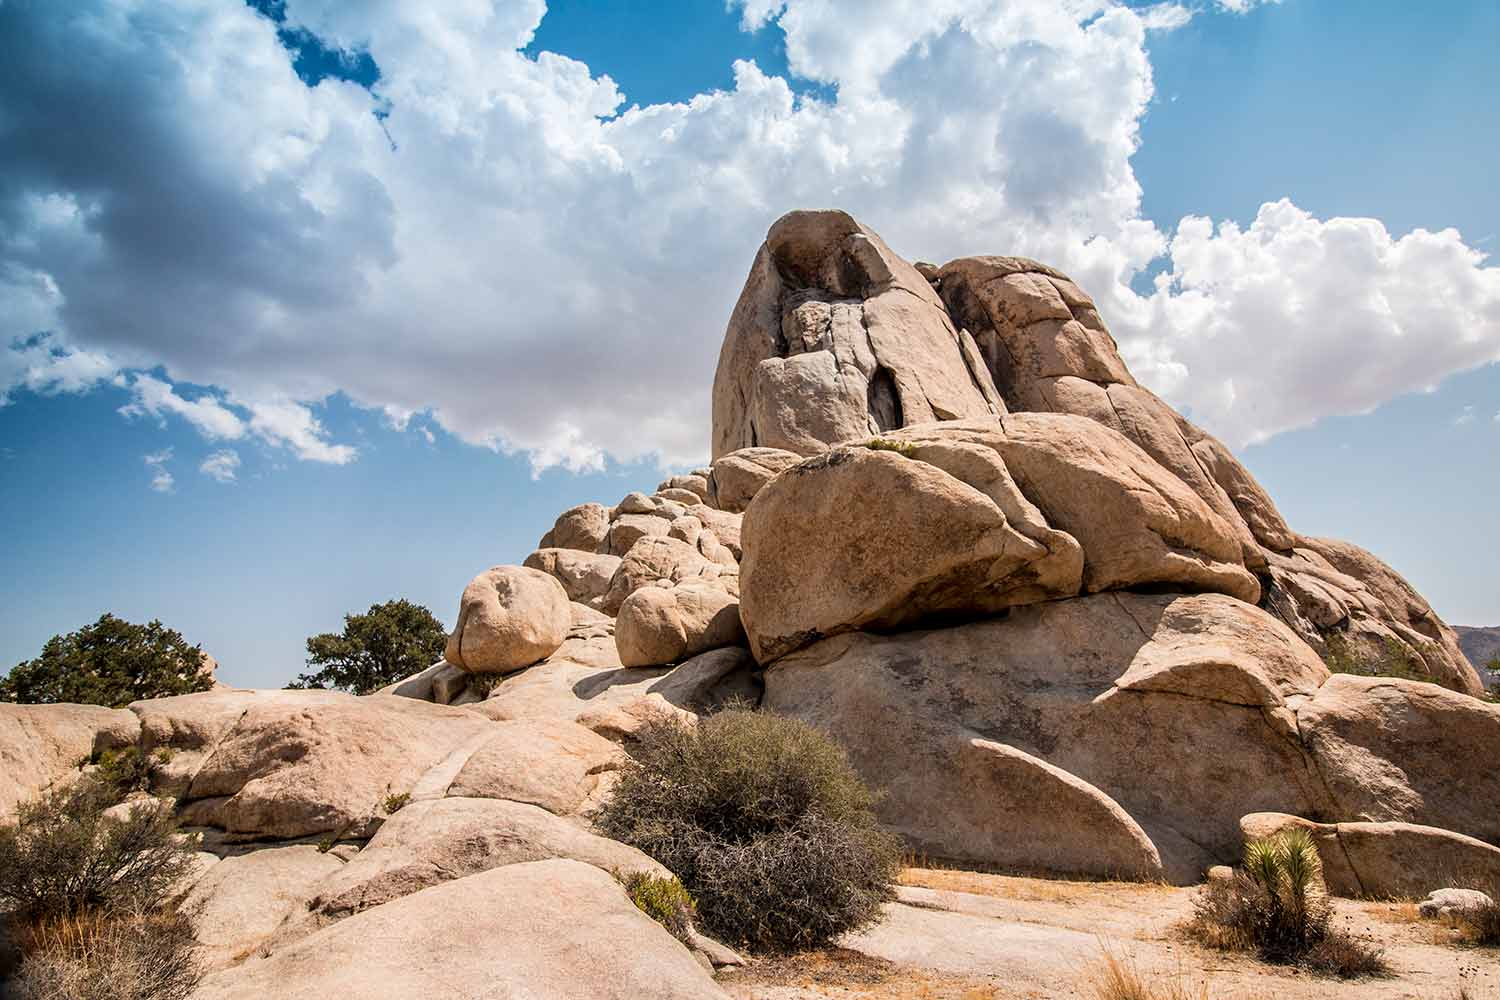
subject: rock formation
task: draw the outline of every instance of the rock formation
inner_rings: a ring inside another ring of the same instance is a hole
[[[185,889],[212,974],[199,1000],[265,995],[410,997],[451,972],[477,995],[723,997],[704,966],[736,959],[704,938],[691,951],[635,909],[609,872],[665,872],[652,860],[589,829],[642,723],[662,712],[690,721],[733,700],[810,721],[837,737],[881,798],[878,815],[916,851],[956,861],[1059,873],[1197,882],[1209,867],[1237,859],[1244,838],[1302,825],[1315,836],[1334,892],[1426,894],[1453,869],[1500,876],[1500,777],[1472,761],[1500,747],[1500,705],[1489,704],[1453,633],[1401,576],[1355,545],[1298,535],[1231,452],[1132,379],[1093,301],[1062,273],[1025,259],[985,256],[914,267],[844,212],[794,212],[771,227],[728,324],[713,389],[712,464],[666,479],[653,491],[564,510],[521,566],[493,566],[468,583],[444,660],[373,695],[225,689],[107,708],[0,705],[0,819],[49,783],[71,781],[100,751],[138,746],[149,759],[151,790],[204,837],[202,864]]]

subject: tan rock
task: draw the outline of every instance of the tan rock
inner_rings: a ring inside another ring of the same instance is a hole
[[[408,1000],[458,989],[473,997],[547,998],[551,1000],[633,1000],[648,996],[662,1000],[724,1000],[725,995],[680,943],[632,904],[611,876],[586,863],[559,859],[503,867],[431,887],[355,915],[275,952],[272,956],[214,974],[199,988],[194,1000],[255,1000],[272,995],[283,1000],[327,1000],[331,997],[358,997],[362,1000]]]
[[[665,537],[665,533],[661,536],[643,537],[629,550],[613,577],[600,610],[612,615],[617,614],[623,601],[641,587],[657,585],[668,586],[688,580],[701,578],[711,580],[717,578],[721,572],[720,566],[705,558],[697,548],[679,539]]]
[[[1002,411],[991,379],[925,279],[870,231],[842,212],[791,212],[771,226],[728,325],[715,376],[713,399],[713,457],[748,447],[772,447],[801,454],[815,454],[830,444],[915,423],[988,415]]]
[[[444,659],[472,673],[509,673],[548,657],[561,645],[571,624],[568,594],[554,577],[537,569],[499,565],[474,578],[464,590],[454,632],[450,635]]]
[[[796,453],[774,448],[753,447],[739,449],[720,456],[714,461],[710,478],[708,500],[711,505],[725,512],[742,513],[759,490],[779,473],[799,463],[804,457]]]
[[[671,528],[669,522],[653,513],[624,513],[612,521],[604,545],[604,551],[613,556],[622,557],[643,537],[654,536],[666,536]]]
[[[203,958],[211,969],[224,967],[254,951],[255,946],[270,937],[285,918],[304,912],[319,883],[344,867],[340,859],[309,844],[265,848],[224,859],[204,872],[184,899],[182,909],[191,919],[195,937],[203,948]]]
[[[1324,879],[1331,894],[1382,899],[1419,897],[1456,881],[1493,882],[1500,878],[1500,847],[1444,829],[1401,822],[1360,822],[1318,823],[1277,813],[1255,813],[1242,818],[1241,827],[1246,839],[1265,839],[1292,827],[1306,829],[1313,837],[1323,862]]]
[[[827,639],[777,661],[766,673],[763,709],[811,721],[844,744],[856,769],[883,794],[877,814],[915,849],[936,857],[1025,869],[1100,872],[1149,871],[1150,842],[1168,879],[1192,885],[1209,865],[1238,859],[1241,816],[1263,810],[1323,816],[1331,803],[1299,744],[1287,699],[1301,699],[1327,675],[1320,661],[1287,628],[1259,609],[1222,595],[1155,596],[1119,592],[1015,608],[1005,619],[895,635],[852,633]]]
[[[552,657],[524,671],[509,676],[493,689],[487,699],[469,710],[497,720],[520,719],[557,719],[573,722],[584,714],[602,707],[622,704],[644,695],[651,684],[668,673],[667,669],[624,668],[620,662],[614,636],[610,633],[568,639]]]
[[[1475,753],[1500,746],[1500,708],[1426,682],[1335,674],[1296,712],[1302,738],[1315,761],[1335,805],[1330,814],[1349,821],[1400,821],[1447,829],[1500,846],[1500,770],[1476,765]]]
[[[552,530],[547,533],[539,543],[538,548],[562,548],[590,552],[598,551],[604,540],[609,527],[610,511],[604,505],[590,502],[578,505],[563,512],[557,519]]]
[[[524,563],[526,567],[539,570],[552,576],[560,582],[570,601],[593,607],[601,603],[608,590],[611,580],[621,561],[619,557],[606,554],[587,553],[568,549],[540,549],[528,556]]]
[[[21,705],[0,702],[0,776],[0,823],[12,817],[16,804],[31,798],[48,786],[77,774],[81,765],[95,752],[133,744],[137,738],[140,726],[136,717],[127,711],[96,706],[69,704],[45,705]]]
[[[324,921],[352,915],[440,883],[508,865],[565,857],[609,871],[642,872],[663,878],[669,875],[666,869],[636,849],[593,834],[534,805],[489,798],[450,798],[412,803],[393,815],[350,863],[323,884],[309,907]],[[618,752],[614,745],[587,733]]]
[[[615,637],[622,665],[636,667],[676,663],[712,649],[745,643],[745,633],[740,621],[738,600],[720,587],[707,583],[689,580],[670,588],[645,587],[635,591],[621,604],[616,622]]]
[[[709,495],[709,482],[706,476],[695,474],[689,474],[670,477],[659,485],[656,491],[658,495],[662,495],[668,490],[678,490],[692,495],[693,499],[681,501],[690,505],[706,501]]]
[[[362,697],[317,691],[323,697],[300,699],[277,698],[251,705],[220,740],[192,780],[188,798],[202,801],[187,812],[194,824],[216,826],[237,834],[286,839],[328,833],[349,837],[366,836],[378,823],[385,797],[410,791],[426,771],[491,724],[468,709],[442,707],[413,699],[375,695]]]
[[[731,553],[736,561],[741,557],[741,536],[742,516],[738,513],[731,513],[718,510],[705,505],[696,505],[688,508],[688,513],[694,517]]]
[[[446,792],[454,797],[507,799],[532,804],[561,816],[574,814],[594,792],[603,773],[620,768],[623,762],[617,746],[574,722],[554,719],[530,719],[496,722],[487,741],[469,757]]]
[[[1253,601],[1259,594],[1258,582],[1238,561],[1241,548],[1221,519],[1139,448],[1093,421],[1069,415],[1017,413],[995,421],[962,421],[907,428],[867,446],[845,445],[799,465],[765,486],[743,518],[742,614],[753,652],[764,663],[818,638],[853,629],[888,629],[942,616],[977,615],[1079,593],[1158,583],[1221,592]]]

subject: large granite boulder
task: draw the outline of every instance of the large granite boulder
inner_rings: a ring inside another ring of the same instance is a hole
[[[741,613],[753,650],[764,663],[824,636],[857,629],[886,629],[944,617],[972,617],[1043,600],[1129,587],[1163,586],[1222,592],[1251,602],[1259,597],[1259,583],[1240,561],[1242,550],[1226,523],[1178,480],[1127,439],[1093,421],[1068,415],[1018,413],[982,421],[949,422],[909,428],[861,445],[843,445],[786,471],[761,490],[746,513],[742,530]]]
[[[474,578],[463,591],[457,622],[447,644],[444,660],[472,673],[510,673],[541,660],[557,651],[571,625],[570,596],[554,576],[535,568],[498,565]]]
[[[1500,747],[1500,707],[1421,681],[1335,674],[1297,712],[1301,738],[1317,765],[1332,801],[1332,814],[1342,821],[1397,821],[1447,829],[1500,846],[1500,769],[1487,765]]]
[[[720,586],[707,582],[689,580],[668,588],[648,586],[636,590],[620,605],[615,628],[615,638],[622,665],[629,667],[643,667],[677,663],[713,649],[745,643],[745,633],[741,623],[739,601]]]
[[[708,503],[722,511],[742,514],[758,491],[775,476],[800,462],[804,456],[786,450],[764,447],[748,447],[729,452],[716,458],[712,465],[708,485]]]
[[[1334,807],[1302,745],[1290,706],[1307,700],[1329,675],[1317,656],[1274,617],[1225,595],[1152,595],[1109,593],[1017,608],[1004,619],[891,635],[856,632],[829,638],[780,659],[766,672],[763,708],[812,722],[844,743],[855,766],[885,796],[876,807],[882,820],[917,849],[935,857],[1025,869],[1195,881],[1210,864],[1235,860],[1240,850],[1239,818],[1257,810],[1326,817]]]
[[[1471,884],[1500,884],[1500,847],[1448,830],[1402,822],[1362,822],[1316,823],[1298,817],[1275,813],[1253,813],[1241,819],[1241,830],[1247,840],[1269,838],[1289,829],[1305,829],[1318,847],[1326,886],[1335,895],[1381,899],[1422,897],[1456,881]]]
[[[618,556],[601,553],[584,552],[566,548],[544,548],[534,552],[522,563],[525,567],[542,571],[556,578],[562,585],[569,601],[583,604],[592,608],[602,607],[614,574],[618,570],[621,560]]]
[[[36,795],[48,786],[79,774],[79,769],[97,752],[136,743],[141,725],[132,712],[89,705],[19,705],[0,702],[0,781],[0,823],[12,818],[16,805]]]
[[[331,997],[357,997],[361,1000],[399,1000],[457,992],[472,997],[545,997],[549,1000],[633,1000],[646,996],[668,1000],[725,1000],[725,995],[684,946],[633,905],[613,877],[588,863],[556,859],[506,866],[436,885],[349,917],[260,958],[211,975],[194,995],[194,1000],[259,1000],[270,995],[285,1000],[327,1000]]]
[[[787,213],[771,227],[728,324],[714,380],[712,457],[746,448],[767,446],[809,456],[832,444],[917,423],[991,415],[1004,411],[997,392],[971,338],[957,329],[929,283],[870,230],[839,210]]]
[[[183,798],[186,817],[195,824],[213,826],[246,838],[293,838],[325,834],[354,838],[368,836],[380,823],[386,798],[410,792],[427,771],[491,724],[473,712],[395,696],[355,696],[325,692],[284,692],[313,697],[253,699],[198,767]]]
[[[345,866],[339,857],[310,843],[263,848],[223,859],[209,868],[193,885],[182,901],[181,909],[189,917],[204,960],[211,968],[224,967],[246,957],[255,947],[275,933],[284,920],[304,914],[319,884]]]

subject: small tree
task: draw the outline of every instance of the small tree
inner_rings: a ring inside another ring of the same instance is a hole
[[[38,658],[18,664],[0,683],[0,700],[23,703],[82,703],[121,707],[137,700],[205,691],[213,685],[212,673],[205,669],[205,658],[199,645],[189,645],[180,633],[155,620],[145,625],[136,625],[105,612],[96,622],[71,633],[50,638]]]
[[[331,688],[350,691],[355,694],[367,694],[428,667],[443,656],[447,631],[426,607],[402,599],[371,606],[366,614],[346,614],[343,634],[325,633],[307,638],[308,666],[320,669],[300,675],[289,688]]]

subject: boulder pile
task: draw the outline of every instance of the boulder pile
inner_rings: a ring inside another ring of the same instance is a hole
[[[711,463],[608,505],[587,502],[563,512],[522,564],[486,568],[464,588],[444,660],[374,695],[225,689],[110,708],[0,705],[0,812],[106,750],[137,746],[149,758],[152,789],[205,837],[197,884],[186,887],[215,973],[202,996],[408,995],[426,975],[460,968],[466,986],[505,995],[722,997],[707,968],[735,957],[707,939],[693,952],[635,910],[607,872],[666,874],[655,861],[589,829],[642,722],[664,712],[690,720],[732,701],[809,721],[837,737],[881,797],[879,817],[916,851],[957,862],[1043,872],[1192,882],[1239,855],[1243,839],[1298,825],[1311,830],[1336,893],[1425,895],[1458,871],[1500,877],[1500,773],[1472,761],[1500,746],[1500,717],[1448,626],[1399,574],[1356,545],[1294,533],[1265,491],[1225,447],[1134,380],[1091,298],[1064,274],[1028,259],[974,256],[937,266],[909,263],[845,212],[793,212],[770,228],[728,324],[714,381]]]

